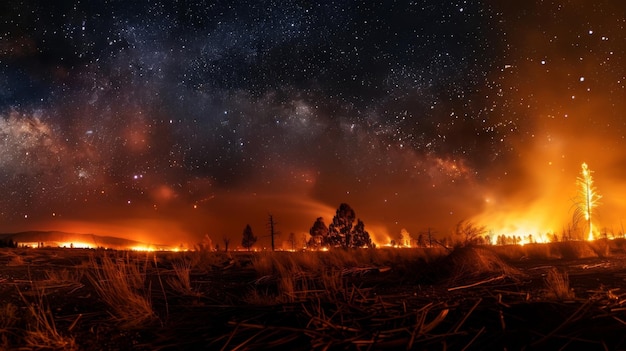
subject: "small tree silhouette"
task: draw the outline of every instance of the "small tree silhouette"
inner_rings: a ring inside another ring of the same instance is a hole
[[[249,251],[250,251],[252,246],[256,243],[257,239],[257,238],[253,233],[251,228],[250,225],[246,225],[246,226],[243,232],[242,242],[242,246],[248,250]]]
[[[292,232],[289,234],[288,241],[291,245],[291,250],[294,251],[295,251],[296,240],[295,233]]]
[[[224,251],[227,252],[228,252],[229,245],[230,241],[230,238],[223,237],[224,247]]]

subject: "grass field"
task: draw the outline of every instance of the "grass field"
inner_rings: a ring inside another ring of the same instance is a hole
[[[509,246],[485,246],[456,248],[330,250],[326,252],[143,252],[73,249],[1,249],[0,257],[0,349],[117,350],[260,350],[279,349],[302,350],[374,350],[599,349],[618,349],[626,346],[622,331],[626,330],[626,290],[623,283],[626,276],[624,245],[619,241],[597,241]]]

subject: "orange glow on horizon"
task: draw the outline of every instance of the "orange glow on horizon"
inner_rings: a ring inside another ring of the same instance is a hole
[[[146,246],[133,246],[128,248],[130,249],[128,250],[135,251],[144,251],[151,252],[156,251],[154,247]]]
[[[92,249],[97,247],[92,243],[79,242],[70,241],[72,242],[62,242],[58,243],[58,246],[62,248],[68,248],[87,249]]]

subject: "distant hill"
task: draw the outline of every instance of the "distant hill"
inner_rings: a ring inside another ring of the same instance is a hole
[[[126,249],[134,247],[151,247],[157,249],[164,248],[164,245],[153,244],[121,238],[108,236],[101,236],[93,234],[84,234],[55,231],[27,231],[15,233],[0,233],[0,240],[5,241],[11,240],[19,244],[34,245],[38,243],[42,243],[46,246],[54,247],[76,245],[76,247],[82,247],[78,244],[86,244],[92,247],[100,247],[116,249]]]

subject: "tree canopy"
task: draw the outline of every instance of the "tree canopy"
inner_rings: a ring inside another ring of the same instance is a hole
[[[311,248],[318,248],[325,245],[323,244],[327,241],[328,233],[329,233],[328,228],[324,222],[323,217],[318,217],[311,228],[310,227],[309,233],[311,237],[307,245]]]
[[[371,247],[372,245],[371,239],[368,232],[365,230],[365,226],[363,220],[357,219],[357,223],[352,232],[351,236],[351,240],[350,247]]]
[[[346,203],[341,203],[335,214],[330,225],[327,228],[322,217],[317,218],[310,230],[311,239],[309,241],[309,247],[313,248],[326,247],[342,247],[346,248],[365,247],[371,247],[372,243],[369,234],[365,229],[364,221],[358,219],[356,226],[354,224],[356,217],[355,211]]]

